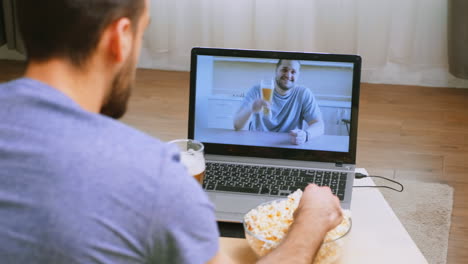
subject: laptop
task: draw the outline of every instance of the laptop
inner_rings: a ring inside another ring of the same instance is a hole
[[[285,197],[296,190],[305,188],[309,182],[322,186],[330,186],[334,194],[340,198],[342,208],[349,209],[351,200],[356,158],[357,129],[361,65],[361,57],[356,55],[328,54],[276,51],[206,48],[197,47],[191,50],[190,96],[188,136],[203,143],[205,147],[206,170],[203,187],[215,206],[217,220],[221,222],[241,223],[246,212],[262,203]],[[301,144],[294,143],[291,134],[287,131],[265,129],[265,125],[271,117],[277,121],[281,113],[285,119],[293,118],[284,112],[285,107],[275,111],[276,97],[271,104],[271,116],[263,111],[253,112],[241,126],[235,127],[234,121],[238,119],[240,110],[250,106],[250,101],[260,89],[259,85],[262,79],[271,79],[274,85],[279,83],[284,60],[294,69],[294,88],[310,89],[312,95],[302,102],[303,108],[310,112],[311,105],[314,106],[311,123],[311,113],[305,117],[299,116],[297,129],[307,130],[309,125],[313,126],[320,116],[323,123],[323,134],[313,135]],[[257,121],[265,117],[267,121]]]

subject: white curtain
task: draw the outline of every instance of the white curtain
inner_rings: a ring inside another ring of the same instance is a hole
[[[151,0],[152,21],[145,36],[139,67],[146,68],[177,70],[189,70],[190,50],[195,46],[317,52],[360,54],[363,58],[362,82],[366,82],[448,87],[468,87],[468,81],[455,78],[448,73],[447,30],[447,0],[260,0]]]

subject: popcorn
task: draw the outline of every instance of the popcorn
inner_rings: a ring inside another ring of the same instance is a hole
[[[298,206],[303,192],[299,189],[297,191],[289,195],[287,199],[277,200],[267,203],[262,204],[248,212],[244,218],[244,226],[246,230],[246,238],[248,242],[257,255],[263,256],[278,246],[287,233],[291,224],[293,223],[293,215]],[[344,241],[339,239],[347,233],[351,227],[351,215],[349,210],[343,210],[344,219],[341,224],[328,232],[321,247],[317,253],[314,264],[321,264],[332,263],[339,258]]]

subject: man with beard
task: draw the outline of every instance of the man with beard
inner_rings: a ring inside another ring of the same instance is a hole
[[[276,66],[276,74],[274,91],[271,103],[262,99],[262,93],[259,85],[253,87],[248,91],[244,100],[234,119],[234,126],[235,130],[241,130],[248,122],[248,129],[254,131],[289,132],[293,144],[302,144],[324,133],[324,125],[319,107],[310,89],[297,85],[301,65],[299,61],[295,60],[279,60]],[[262,108],[269,108],[268,115],[263,114]],[[308,126],[303,126],[304,120]]]
[[[135,63],[139,55],[143,33],[149,22],[149,0],[18,0],[19,22],[28,55],[27,67],[24,77],[0,85],[0,262],[20,264],[41,263],[45,264],[78,263],[118,264],[123,263],[229,263],[229,259],[219,253],[218,233],[213,206],[197,181],[190,177],[179,161],[177,151],[170,146],[115,120],[123,115],[135,76]],[[296,263],[311,262],[327,231],[337,225],[341,219],[339,202],[329,189],[310,185],[304,192],[289,239],[270,255],[261,260],[267,263],[284,263],[285,259]]]

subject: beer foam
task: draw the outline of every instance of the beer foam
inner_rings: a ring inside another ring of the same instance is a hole
[[[182,151],[180,154],[181,161],[186,167],[190,175],[196,175],[201,173],[204,172],[205,168],[205,163],[204,156],[202,152],[198,152],[192,149],[187,150],[189,151]]]

